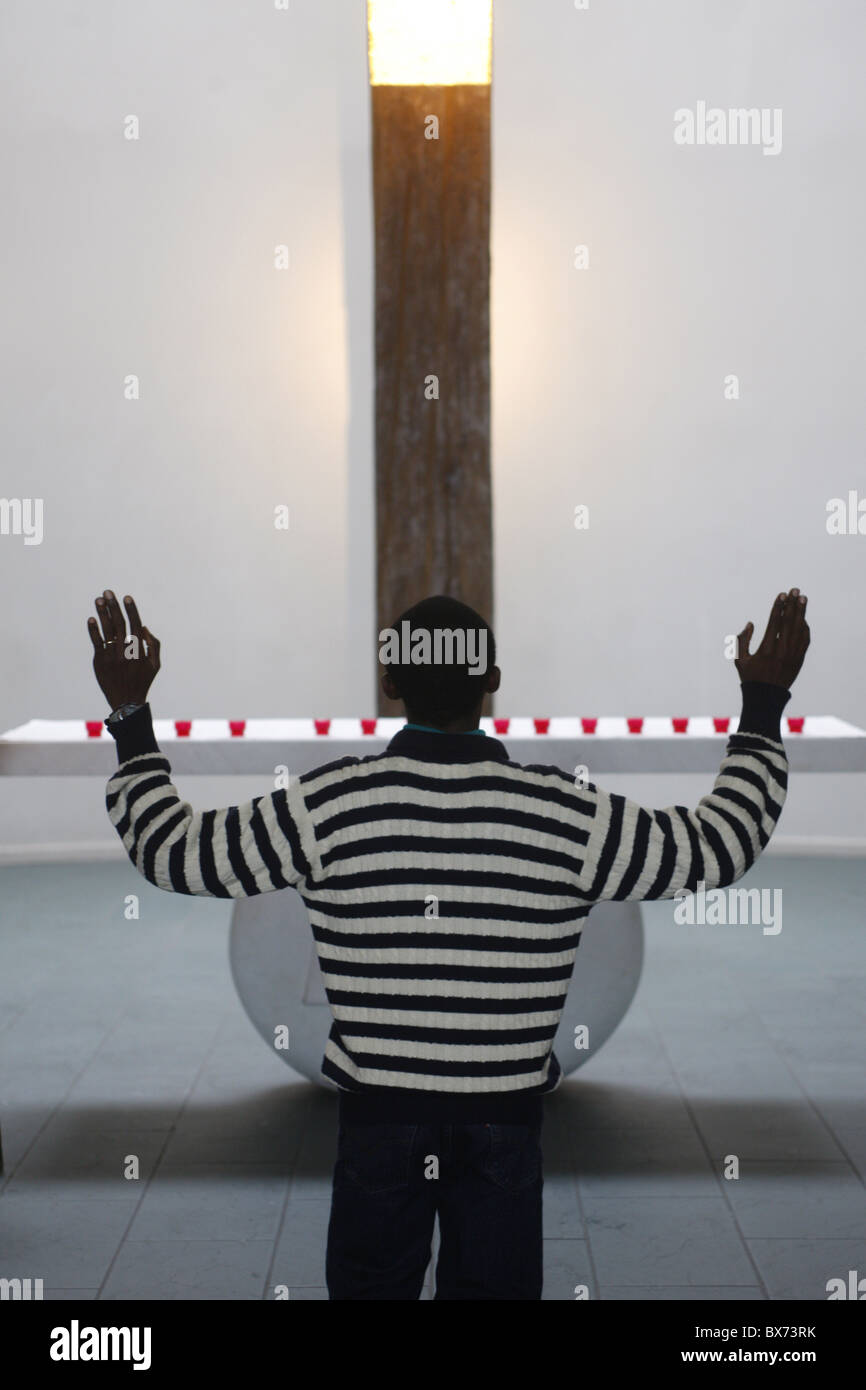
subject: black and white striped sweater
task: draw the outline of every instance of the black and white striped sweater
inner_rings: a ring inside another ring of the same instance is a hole
[[[196,812],[178,797],[168,763],[155,741],[149,705],[125,719],[115,734],[120,762],[105,792],[109,816],[136,868],[161,890],[236,899],[293,886],[306,903],[333,1019],[321,1071],[346,1092],[366,1096],[365,1109],[380,1118],[516,1120],[537,1112],[541,1095],[557,1086],[561,1073],[552,1049],[584,922],[595,902],[671,898],[681,890],[730,886],[752,865],[775,829],[787,791],[787,764],[779,720],[790,693],[778,686],[746,681],[739,730],[730,736],[714,787],[696,806],[651,810],[592,784],[581,787],[559,767],[513,764],[499,739],[401,729],[382,754],[342,759],[290,780],[289,787],[227,809]]]

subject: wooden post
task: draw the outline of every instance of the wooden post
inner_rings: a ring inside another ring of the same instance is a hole
[[[493,627],[490,434],[489,280],[490,272],[490,85],[372,86],[375,258],[377,633],[419,599],[437,593],[453,596],[477,609]],[[395,713],[395,707],[378,691],[378,713]]]

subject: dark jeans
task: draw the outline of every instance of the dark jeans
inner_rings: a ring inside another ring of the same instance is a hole
[[[348,1123],[341,1119],[327,1245],[327,1283],[331,1300],[418,1300],[430,1258],[435,1216],[439,1216],[440,1246],[436,1272],[436,1300],[540,1300],[542,1288],[542,1160],[539,1124],[478,1124],[428,1125]]]

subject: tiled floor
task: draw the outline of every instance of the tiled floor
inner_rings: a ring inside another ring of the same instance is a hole
[[[45,1298],[260,1299],[287,1290],[291,1299],[326,1299],[324,1257],[336,1120],[334,1096],[298,1078],[266,1048],[244,1015],[231,983],[226,953],[230,903],[161,894],[124,864],[0,870],[0,1119],[6,1164],[0,1189],[0,1277],[43,1278]],[[635,1005],[606,1047],[547,1102],[545,1130],[545,1299],[665,1299],[824,1299],[827,1280],[866,1267],[866,862],[763,858],[741,885],[783,889],[783,930],[774,937],[753,926],[676,926],[671,904],[646,904],[647,965]],[[141,919],[125,920],[124,894],[140,895]],[[723,1176],[732,1156],[740,1162],[738,1179]]]

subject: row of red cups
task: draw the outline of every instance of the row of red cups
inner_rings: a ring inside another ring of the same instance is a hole
[[[598,721],[596,717],[581,717],[581,724],[583,734],[596,734]],[[670,717],[674,733],[687,733],[689,717]],[[644,717],[627,717],[627,726],[630,733],[638,734],[643,731]],[[787,722],[791,733],[803,733],[805,717],[789,717]],[[718,733],[729,732],[730,717],[713,717],[714,730]],[[550,719],[533,719],[536,733],[546,735],[549,731]],[[494,718],[494,726],[497,733],[508,734],[510,719]]]
[[[805,717],[787,716],[787,723],[790,733],[803,733]],[[192,725],[192,720],[176,720],[174,724],[177,737],[189,737]],[[228,720],[231,737],[242,737],[246,727],[246,720]],[[100,737],[103,729],[103,721],[85,721],[88,737]],[[511,719],[495,717],[493,721],[496,734],[508,735]],[[597,730],[597,717],[582,717],[581,722],[583,734],[594,734]],[[639,734],[643,729],[644,717],[628,717],[626,722],[630,733]],[[671,722],[675,733],[687,733],[689,717],[672,717]],[[714,730],[718,733],[729,732],[730,717],[713,717]],[[363,735],[375,735],[377,722],[376,718],[360,719]],[[549,732],[550,718],[535,718],[533,722],[536,734],[543,735]],[[314,724],[317,735],[329,735],[331,719],[315,719]]]
[[[192,725],[192,720],[174,720],[175,733],[177,737],[186,737],[190,736]],[[229,720],[230,734],[234,737],[240,737],[244,735],[246,724],[246,720]],[[88,735],[90,737],[97,737],[101,735],[103,727],[103,721],[85,721]],[[317,721],[317,724],[323,722],[329,723],[331,721]]]
[[[597,730],[598,717],[581,717],[582,730],[584,734],[594,734]],[[511,719],[494,717],[493,722],[496,734],[508,735]],[[674,733],[687,733],[689,717],[671,717]],[[550,718],[534,718],[533,722],[536,734],[543,735],[549,733]],[[787,720],[790,732],[803,733],[805,717],[793,717],[789,716]],[[642,733],[644,717],[627,717],[627,725],[630,733]],[[730,717],[713,717],[714,730],[718,733],[729,732]],[[375,733],[377,719],[361,719],[362,733],[366,735]],[[314,720],[316,733],[320,735],[328,734],[331,720]]]

